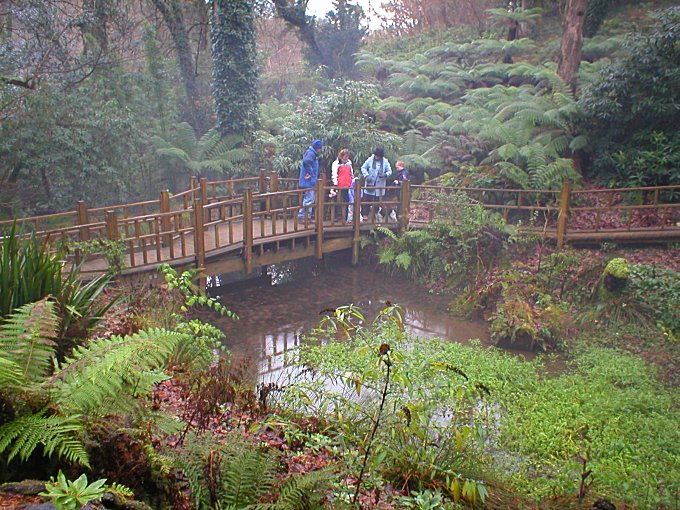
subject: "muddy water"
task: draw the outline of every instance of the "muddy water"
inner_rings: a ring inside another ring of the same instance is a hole
[[[244,282],[234,283],[210,291],[241,318],[238,322],[222,317],[215,324],[226,333],[225,343],[237,361],[250,365],[248,370],[258,374],[258,382],[267,382],[280,378],[284,370],[286,353],[301,343],[302,336],[318,325],[324,309],[351,304],[358,306],[369,320],[374,318],[388,300],[404,307],[406,328],[417,336],[443,338],[458,342],[467,342],[471,339],[479,339],[484,343],[488,343],[488,333],[485,324],[453,318],[446,310],[451,297],[434,295],[413,282],[379,273],[366,266],[351,267],[348,254],[340,253],[321,261],[310,259],[271,267],[261,277]]]

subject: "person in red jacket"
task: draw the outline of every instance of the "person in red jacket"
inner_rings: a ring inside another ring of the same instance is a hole
[[[352,163],[348,149],[344,148],[338,153],[337,159],[332,163],[331,176],[333,186],[337,189],[337,196],[336,200],[344,204],[349,204],[349,196],[348,191],[352,184],[353,172]],[[340,213],[335,216],[341,219],[345,217],[344,211],[340,208],[335,210]]]

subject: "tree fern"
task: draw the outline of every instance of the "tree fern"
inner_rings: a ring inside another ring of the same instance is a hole
[[[0,426],[0,453],[6,453],[8,462],[17,457],[24,462],[31,456],[38,446],[42,446],[44,455],[51,457],[54,453],[60,458],[89,467],[88,456],[82,440],[84,428],[78,416],[45,416],[41,414],[30,414]]]

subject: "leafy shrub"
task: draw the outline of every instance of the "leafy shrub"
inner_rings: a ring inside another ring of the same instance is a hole
[[[630,36],[625,43],[628,55],[602,69],[596,81],[584,89],[578,102],[583,112],[579,125],[595,143],[592,147],[594,164],[591,169],[593,175],[621,185],[636,186],[671,185],[678,183],[678,145],[680,141],[677,132],[680,116],[676,105],[680,99],[680,69],[677,65],[680,49],[676,43],[680,35],[680,8],[676,6],[655,13],[655,22],[647,34],[637,33]]]
[[[680,295],[680,274],[674,271],[640,264],[633,264],[630,269],[629,292],[635,299],[645,304],[652,312],[657,321],[659,321],[662,327],[666,328],[676,335],[680,335]]]
[[[281,487],[276,502],[269,504],[255,504],[262,498],[271,494],[275,487],[276,458],[242,436],[237,432],[233,432],[219,441],[209,433],[203,436],[189,435],[184,445],[175,455],[176,462],[188,480],[195,508],[206,509],[298,510],[322,509],[323,491],[320,489],[328,483],[329,472],[319,471],[289,478]]]
[[[380,262],[393,270],[401,271],[412,277],[433,281],[445,280],[448,285],[457,286],[467,280],[476,280],[505,254],[511,235],[515,232],[514,228],[506,224],[500,216],[484,209],[482,205],[471,200],[466,194],[457,192],[450,194],[441,194],[434,197],[436,204],[435,220],[430,222],[424,231],[411,231],[398,236],[384,229],[380,230],[387,236],[387,240],[379,249],[378,253]]]

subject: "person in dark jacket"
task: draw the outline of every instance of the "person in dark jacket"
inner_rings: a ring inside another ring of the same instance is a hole
[[[304,219],[306,210],[309,219],[313,219],[313,208],[311,207],[315,202],[315,188],[317,184],[319,173],[319,162],[321,151],[323,147],[322,141],[318,139],[313,141],[312,145],[306,150],[300,167],[299,188],[304,189],[302,206],[298,213],[298,218]]]
[[[400,160],[395,163],[396,172],[397,172],[396,178],[393,180],[393,184],[397,187],[392,191],[392,199],[398,202],[400,200],[401,192],[400,187],[404,181],[410,180],[410,176],[409,171],[405,167],[405,163]],[[388,220],[392,221],[397,222],[398,218],[399,210],[398,204],[397,207],[392,209],[388,218]]]

